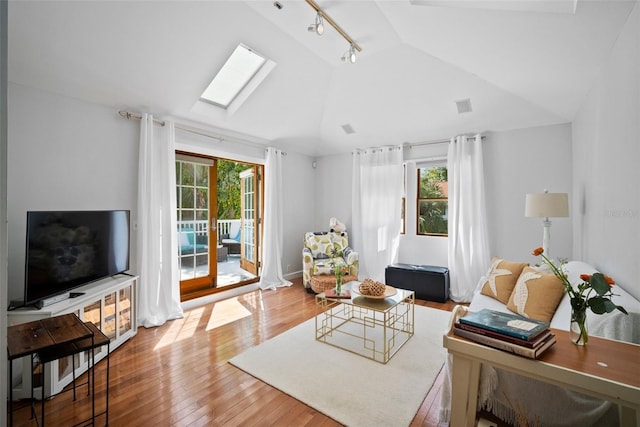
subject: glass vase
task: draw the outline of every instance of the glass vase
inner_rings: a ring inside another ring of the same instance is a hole
[[[588,340],[587,315],[586,307],[581,309],[572,309],[571,314],[570,333],[570,337],[573,343],[577,345],[587,345]]]
[[[342,293],[342,275],[338,274],[337,276],[336,274],[336,294],[339,295]]]

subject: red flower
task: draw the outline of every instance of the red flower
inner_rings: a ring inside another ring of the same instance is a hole
[[[534,250],[532,253],[534,256],[538,256],[542,254],[544,251],[542,247],[539,247],[535,249]]]
[[[607,275],[603,275],[606,282],[611,286],[613,286],[615,283],[614,279]]]
[[[580,279],[586,282],[588,282],[590,281],[592,276],[588,274],[581,274],[580,277]]]

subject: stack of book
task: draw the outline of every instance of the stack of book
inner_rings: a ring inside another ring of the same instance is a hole
[[[484,309],[477,312],[470,313],[460,318],[458,322],[454,324],[454,334],[472,341],[529,358],[536,359],[556,342],[555,335],[549,330],[549,322],[545,322],[527,318],[514,314],[500,312],[488,309]]]

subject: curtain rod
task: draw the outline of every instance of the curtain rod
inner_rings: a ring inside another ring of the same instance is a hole
[[[450,139],[442,139],[444,140],[424,141],[412,143],[404,143],[404,146],[411,148],[418,146],[431,145],[439,144],[450,143]],[[484,141],[486,137],[485,136],[481,136],[481,140]],[[475,138],[472,136],[464,136],[467,138]]]
[[[183,131],[207,137],[219,140],[221,142],[225,140],[223,137],[212,135],[203,131],[201,131],[196,128],[189,127],[182,125],[176,124],[175,127]],[[142,114],[121,110],[117,113],[124,118],[129,119],[133,119],[142,120]],[[165,121],[157,119],[153,119],[153,122],[161,126],[165,126]],[[279,150],[284,157],[288,154],[285,151]]]
[[[187,126],[179,124],[175,124],[175,128],[186,132],[203,136],[211,138],[216,139],[221,142],[225,140],[223,137],[215,135],[210,134],[206,132]],[[117,113],[124,118],[129,119],[133,119],[142,120],[142,114],[121,110]],[[165,121],[153,118],[153,122],[161,126],[165,126]]]

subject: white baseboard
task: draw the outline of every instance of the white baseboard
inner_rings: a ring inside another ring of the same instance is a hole
[[[300,271],[284,274],[284,278],[288,280],[291,280],[297,278],[302,277],[302,272],[300,269]]]
[[[185,301],[181,303],[182,309],[186,311],[197,307],[227,299],[259,289],[258,283],[254,283],[213,294]]]

